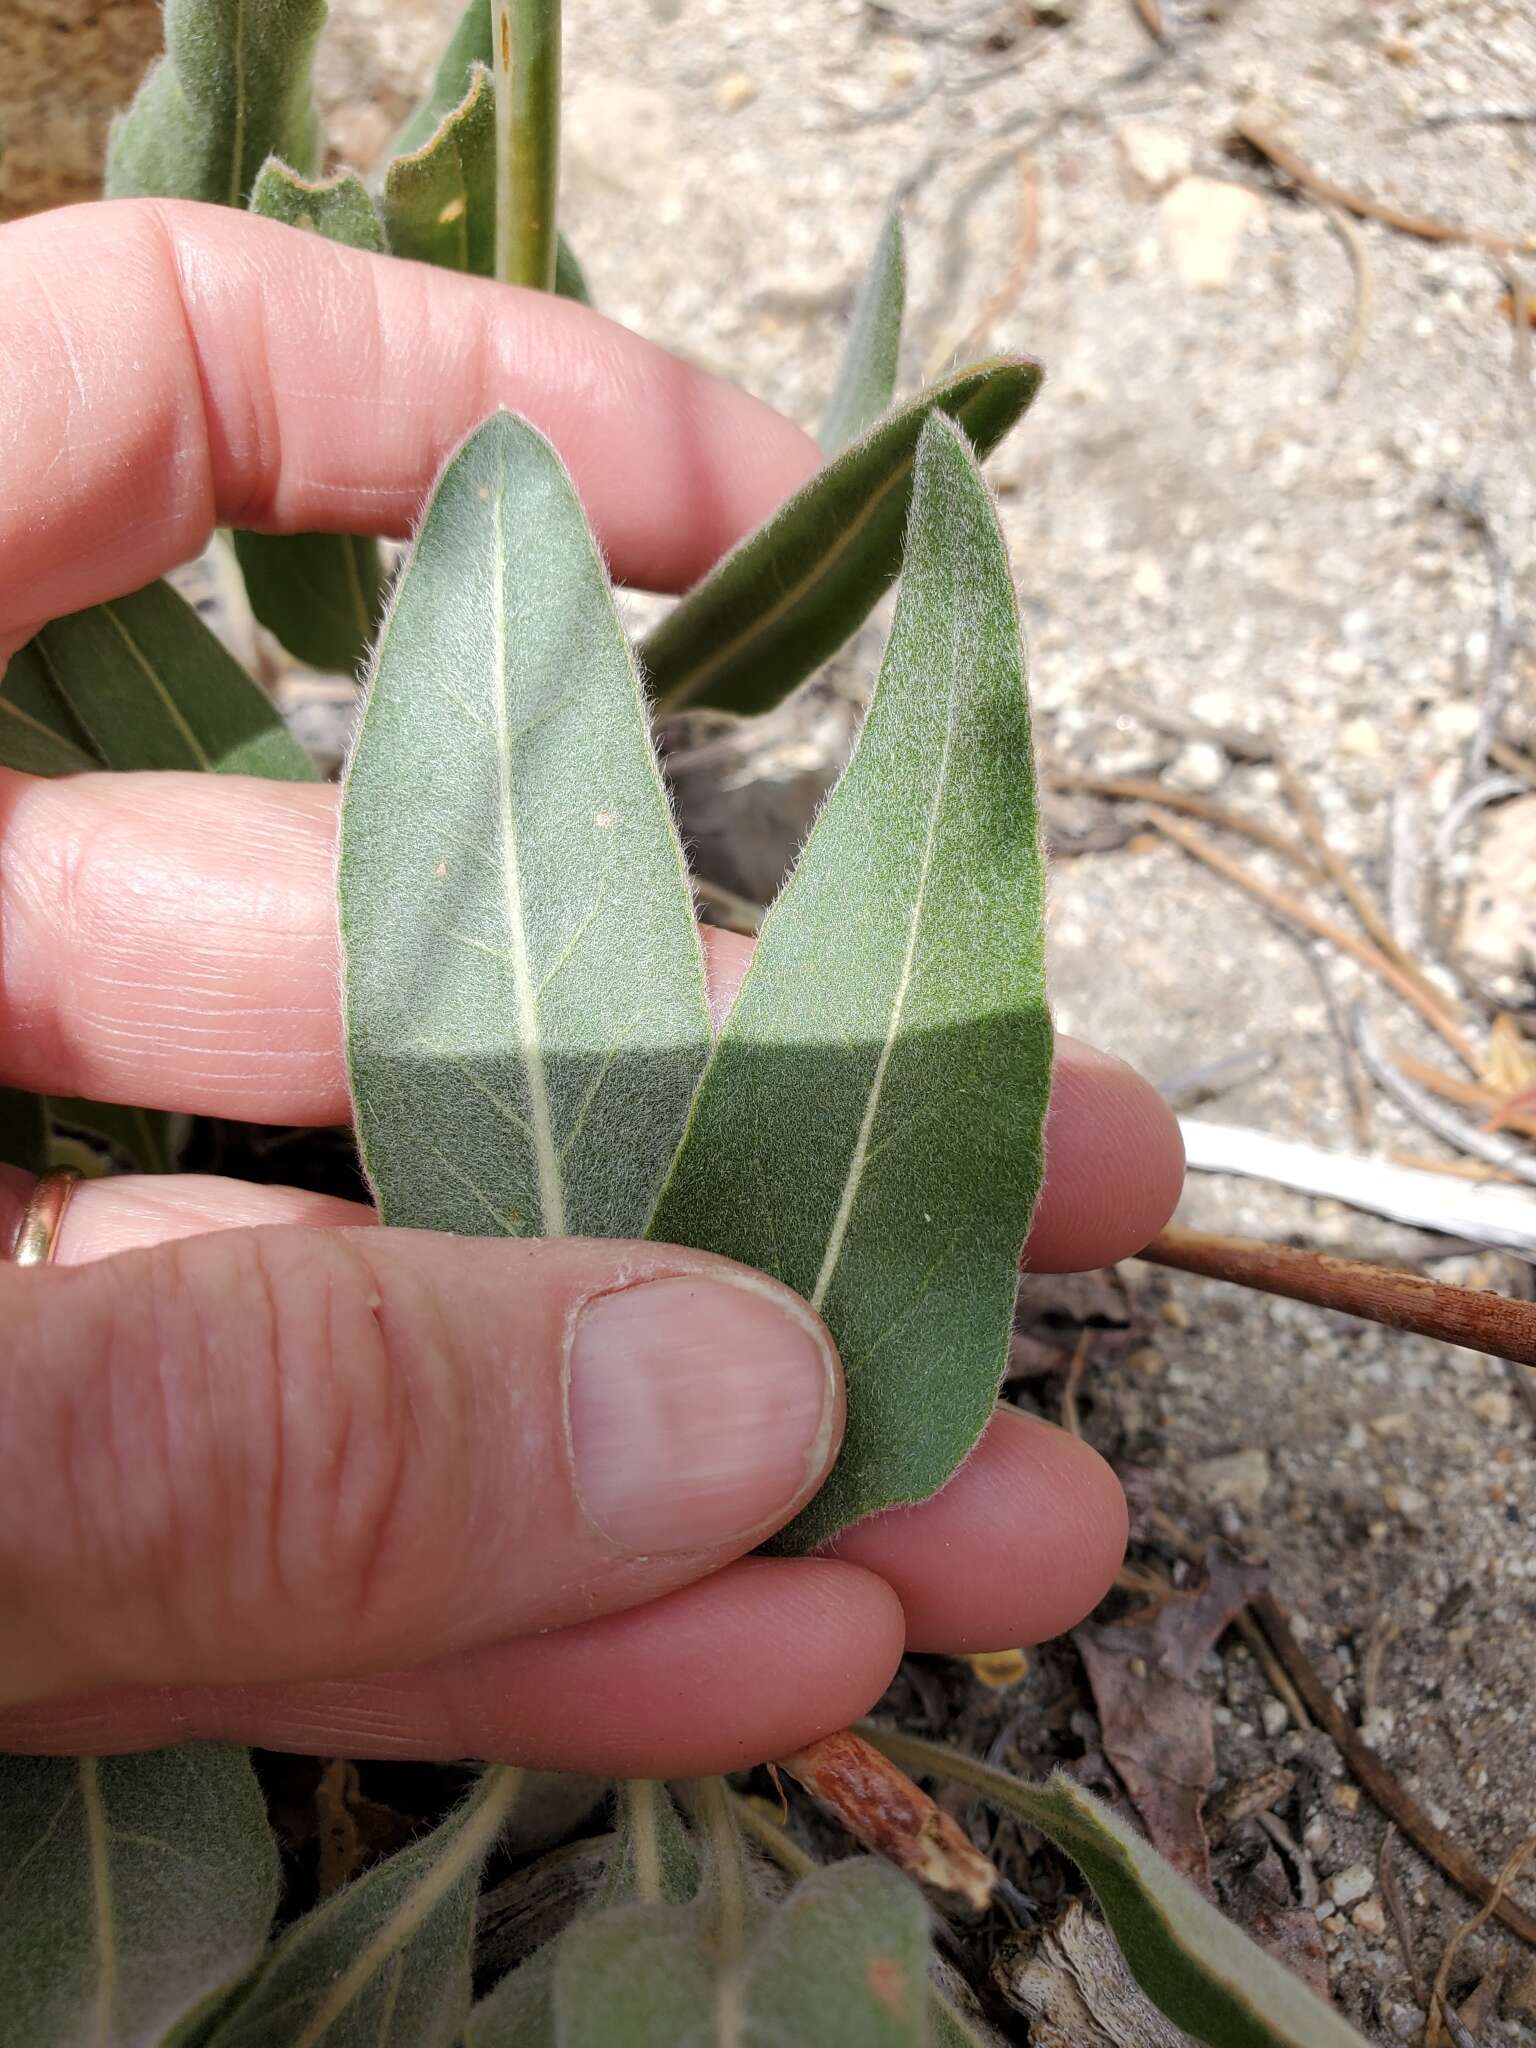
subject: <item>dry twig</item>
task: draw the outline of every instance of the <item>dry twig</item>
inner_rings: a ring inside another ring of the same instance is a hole
[[[1460,1888],[1490,1907],[1502,1922],[1527,1943],[1536,1945],[1536,1919],[1504,1894],[1509,1878],[1490,1879],[1479,1869],[1468,1852],[1434,1824],[1363,1739],[1332,1697],[1292,1632],[1281,1608],[1269,1592],[1260,1592],[1251,1605],[1276,1652],[1318,1723],[1324,1728],[1367,1793],[1405,1836]]]
[[[1327,876],[1300,844],[1260,821],[1221,805],[1207,797],[1170,788],[1153,779],[1136,777],[1107,777],[1053,770],[1046,773],[1047,787],[1067,793],[1080,793],[1145,803],[1155,803],[1249,838],[1290,862],[1311,881],[1324,882]]]
[[[1536,1304],[1513,1300],[1503,1295],[1452,1286],[1415,1273],[1262,1241],[1201,1233],[1174,1226],[1154,1238],[1138,1255],[1149,1262],[1286,1297],[1529,1365],[1536,1364]]]
[[[1378,949],[1312,909],[1297,897],[1265,882],[1155,805],[1147,806],[1148,820],[1185,850],[1263,902],[1268,908],[1343,950],[1413,1006],[1474,1073],[1478,1064],[1472,1047],[1458,1025],[1451,1000],[1436,991],[1432,998]]]
[[[1536,1849],[1536,1834],[1531,1834],[1513,1851],[1500,1870],[1478,1913],[1455,1932],[1446,1948],[1432,1989],[1425,2038],[1426,2048],[1439,2048],[1442,2028],[1446,2027],[1450,2015],[1446,1995],[1455,1958],[1464,1942],[1479,1930],[1495,1912],[1509,1924],[1505,1893]]]
[[[1236,136],[1312,196],[1337,206],[1356,217],[1374,220],[1417,238],[1436,243],[1458,243],[1505,255],[1536,252],[1536,237],[1518,237],[1413,214],[1340,185],[1315,171],[1280,139],[1249,117],[1239,117],[1233,128]]]
[[[1482,1109],[1490,1120],[1496,1120],[1498,1129],[1517,1132],[1536,1139],[1536,1114],[1527,1115],[1517,1110],[1509,1100],[1484,1083],[1446,1074],[1433,1064],[1392,1047],[1389,1052],[1398,1069],[1408,1078],[1434,1094],[1467,1107]]]
[[[1362,1061],[1372,1078],[1414,1119],[1458,1149],[1487,1164],[1507,1170],[1525,1183],[1536,1184],[1536,1157],[1529,1146],[1519,1140],[1476,1128],[1408,1079],[1388,1057],[1362,1009],[1354,1014],[1354,1039]]]
[[[1354,300],[1350,326],[1329,394],[1334,400],[1340,396],[1364,349],[1374,304],[1374,275],[1365,238],[1344,209],[1320,199],[1321,210],[1345,248],[1354,281]]]
[[[1377,1879],[1403,1960],[1415,2004],[1422,2007],[1427,2004],[1427,1990],[1416,1958],[1411,1931],[1396,1874],[1390,1863],[1390,1851],[1400,1835],[1396,1824],[1389,1822],[1378,1857]]]
[[[1066,1376],[1062,1396],[1062,1425],[1075,1437],[1081,1439],[1082,1431],[1077,1399],[1077,1393],[1085,1368],[1091,1331],[1085,1327],[1078,1336]]]

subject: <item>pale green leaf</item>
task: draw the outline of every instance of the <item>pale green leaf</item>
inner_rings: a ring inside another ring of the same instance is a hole
[[[574,1923],[558,1941],[554,1972],[554,2005],[557,2048],[699,2048],[708,2048],[722,2039],[716,2020],[718,1973],[714,1956],[689,1914],[672,1909],[634,1905],[618,1907]],[[746,2048],[740,2031],[730,2038],[733,2048]]]
[[[657,770],[636,670],[595,545],[570,481],[552,448],[527,424],[502,413],[478,429],[443,472],[383,631],[344,802],[340,883],[349,1061],[363,1157],[387,1221],[472,1234],[639,1235],[675,1148],[710,1039],[700,950],[682,858]]]
[[[743,713],[764,710],[798,684],[850,637],[897,575],[911,491],[913,457],[925,422],[935,411],[958,420],[981,455],[988,454],[1027,409],[1042,379],[1038,366],[1024,358],[997,358],[956,373],[889,416],[829,464],[687,593],[642,644],[642,662],[663,711],[697,702]]]
[[[311,94],[310,60],[326,14],[325,0],[166,0],[165,54],[151,69],[126,113],[113,126],[105,184],[108,197],[161,196],[243,206],[267,157],[276,154],[305,174],[318,169],[322,145]]]
[[[466,2048],[556,2048],[557,2039],[554,2006],[555,1943],[551,1943],[502,1979],[473,2009],[464,2033]]]
[[[268,534],[237,532],[232,540],[253,614],[293,656],[314,668],[352,674],[361,667],[382,610],[386,579],[377,543],[369,538],[338,534]],[[250,212],[372,254],[386,251],[385,230],[374,201],[359,177],[345,170],[329,180],[308,180],[275,156],[264,163],[249,200]]]
[[[676,1910],[623,1906],[575,1923],[558,1943],[554,1968],[558,2048],[774,2048],[926,2048],[929,2000],[927,1911],[915,1887],[875,1859],[857,1858],[813,1873],[767,1918],[739,1961],[721,1952],[696,1917]]]
[[[1044,985],[1044,885],[1021,635],[1005,545],[983,482],[958,429],[936,414],[923,431],[901,584],[887,653],[856,753],[821,814],[783,894],[765,919],[753,961],[709,1063],[649,1235],[722,1253],[784,1280],[824,1315],[842,1351],[848,1410],[843,1453],[822,1491],[775,1543],[808,1549],[877,1509],[931,1495],[970,1451],[991,1414],[1005,1361],[1021,1251],[1040,1182],[1052,1039]]]
[[[104,1143],[124,1163],[139,1173],[168,1173],[174,1171],[175,1161],[170,1117],[165,1112],[126,1105],[98,1103],[70,1098],[49,1098],[48,1107],[54,1124],[68,1131],[85,1134]]]
[[[384,227],[373,198],[358,174],[345,169],[328,178],[308,178],[275,155],[264,162],[251,193],[248,210],[257,215],[370,253],[387,253]]]
[[[289,780],[316,780],[310,759],[289,735],[272,703],[191,607],[162,581],[138,592],[52,622],[36,637],[56,690],[106,766],[121,770],[166,769],[211,770]]]
[[[54,686],[47,656],[36,638],[13,654],[0,683],[0,765],[40,776],[51,776],[95,770],[102,765]]]
[[[868,271],[855,304],[841,369],[817,438],[824,452],[833,456],[868,431],[892,404],[898,370],[906,282],[904,233],[900,213],[892,212],[885,222]]]
[[[477,64],[490,70],[493,59],[492,0],[469,0],[439,63],[427,94],[396,136],[392,151],[397,157],[417,151],[432,137],[446,117],[463,102],[469,87],[472,69]]]
[[[624,1780],[618,1786],[614,1853],[606,1871],[602,1898],[609,1905],[632,1901],[644,1904],[686,1904],[697,1895],[700,1883],[699,1867],[679,1812],[664,1784],[653,1780]]]
[[[1129,1827],[1068,1777],[1058,1771],[1045,1786],[1029,1785],[957,1751],[866,1722],[860,1731],[905,1768],[968,1786],[995,1807],[1038,1829],[1075,1861],[1091,1885],[1136,1980],[1168,2019],[1211,2048],[1367,2048],[1338,2012],[1226,1918]]]
[[[48,1165],[48,1110],[45,1098],[20,1090],[0,1086],[0,1163],[41,1174]]]
[[[95,1759],[0,1757],[0,2048],[74,2048],[155,2048],[169,2026],[257,1955],[270,1927],[279,1889],[279,1863],[258,1786],[244,1752],[222,1746],[193,1744],[156,1753]]]
[[[207,2048],[444,2048],[457,2039],[469,2009],[475,1909],[481,1873],[516,1798],[518,1772],[495,1767],[485,1772],[469,1799],[425,1839],[379,1863],[289,1928],[275,1944],[232,2009],[207,2037]]]
[[[495,243],[495,132],[494,91],[489,70],[479,63],[472,65],[464,98],[445,113],[440,123],[413,152],[395,158],[385,174],[383,200],[386,229],[392,251],[400,256],[482,276],[492,275]]]

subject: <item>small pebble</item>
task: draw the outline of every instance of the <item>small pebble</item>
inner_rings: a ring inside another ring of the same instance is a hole
[[[1374,1873],[1368,1864],[1358,1863],[1346,1867],[1328,1880],[1327,1890],[1336,1907],[1347,1908],[1366,1898],[1375,1888]]]
[[[1276,1699],[1268,1699],[1263,1702],[1261,1710],[1262,1723],[1266,1736],[1272,1739],[1276,1739],[1285,1733],[1289,1725],[1289,1713],[1283,1703]]]
[[[1379,1898],[1371,1896],[1358,1906],[1350,1916],[1353,1925],[1362,1933],[1371,1938],[1380,1938],[1386,1933],[1386,1920],[1383,1905]]]
[[[1513,1398],[1507,1390],[1491,1389],[1473,1398],[1469,1405],[1472,1413],[1481,1419],[1501,1428],[1509,1426],[1513,1419]]]
[[[743,109],[758,97],[760,88],[756,80],[745,72],[737,71],[723,75],[715,84],[713,94],[716,106],[724,113],[733,114]]]

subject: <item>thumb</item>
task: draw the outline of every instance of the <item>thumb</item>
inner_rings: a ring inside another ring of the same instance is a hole
[[[70,1269],[0,1270],[0,1328],[8,1332],[0,1401],[0,1704],[121,1681],[214,1683],[351,1674],[587,1619],[667,1592],[753,1547],[809,1498],[834,1457],[842,1427],[841,1376],[829,1337],[807,1306],[785,1288],[715,1257],[667,1247],[574,1240],[478,1242],[408,1231],[266,1229],[192,1238]]]

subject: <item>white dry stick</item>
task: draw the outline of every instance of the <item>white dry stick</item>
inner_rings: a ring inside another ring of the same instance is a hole
[[[1431,1171],[1403,1167],[1250,1130],[1188,1118],[1179,1121],[1191,1170],[1256,1177],[1313,1196],[1328,1198],[1406,1224],[1536,1259],[1536,1198],[1500,1183],[1462,1183]]]

